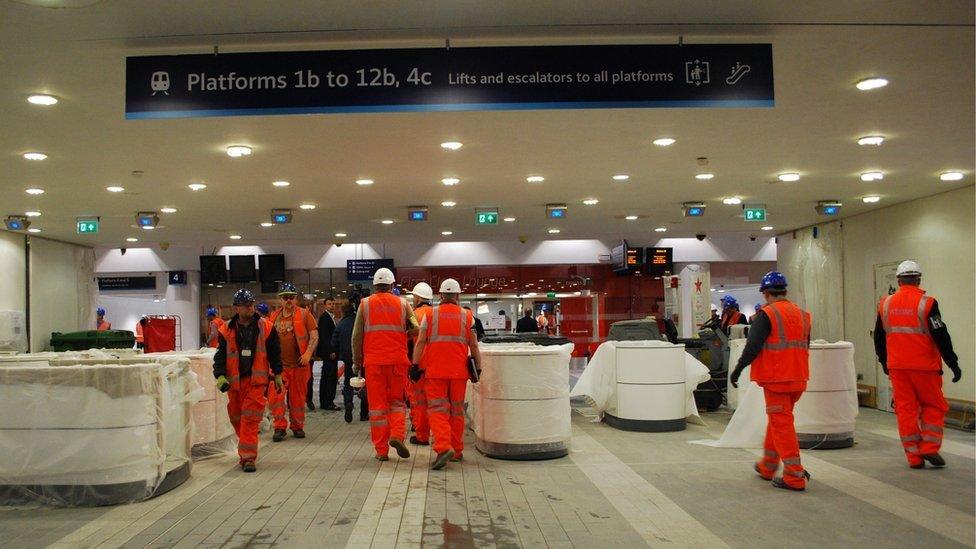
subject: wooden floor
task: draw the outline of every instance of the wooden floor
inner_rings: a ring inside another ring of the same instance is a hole
[[[947,470],[913,471],[905,466],[891,414],[862,409],[855,449],[803,453],[804,464],[814,475],[806,494],[777,491],[751,472],[755,452],[690,445],[688,440],[719,436],[729,416],[723,412],[705,415],[709,428],[694,426],[680,433],[648,434],[621,432],[591,421],[587,408],[574,410],[572,451],[569,457],[536,463],[487,459],[474,450],[470,431],[463,464],[452,463],[443,471],[428,471],[431,454],[426,447],[412,447],[415,456],[407,460],[374,461],[366,422],[345,423],[340,412],[312,412],[307,426],[308,438],[274,444],[263,434],[257,474],[242,474],[231,455],[195,463],[191,479],[173,491],[150,501],[111,508],[0,510],[0,538],[4,547],[341,547],[636,547],[640,546],[725,547],[841,546],[974,547],[974,443],[972,435],[947,429]]]

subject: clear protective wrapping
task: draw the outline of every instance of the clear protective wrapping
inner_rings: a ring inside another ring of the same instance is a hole
[[[0,352],[25,352],[28,347],[25,318],[25,314],[20,311],[0,311]]]
[[[645,341],[607,341],[599,346],[571,392],[569,397],[584,397],[590,405],[602,415],[614,405],[617,390],[617,346],[654,348],[675,347],[671,343],[653,340]],[[688,353],[684,351],[685,385],[685,405],[686,421],[701,425],[705,425],[699,414],[694,399],[694,388],[711,378],[707,367]]]
[[[574,344],[543,346],[528,344],[504,344],[482,344],[481,349],[483,371],[479,383],[471,385],[468,394],[468,414],[476,436],[476,446],[487,455],[517,459],[524,456],[566,455],[571,435],[571,410],[569,400],[569,364]]]
[[[797,433],[801,440],[830,439],[838,437],[853,438],[858,408],[853,344],[845,341],[830,343],[818,339],[810,344],[810,376],[806,391],[797,403],[794,412],[794,422]],[[737,391],[738,405],[721,438],[717,440],[699,440],[692,443],[719,447],[742,448],[762,448],[767,422],[763,389],[749,380],[750,367],[746,367],[739,378],[739,390],[730,387],[730,393]]]
[[[0,470],[0,505],[98,506],[140,501],[168,491],[188,478],[191,468],[192,406],[204,392],[190,372],[190,360],[176,356],[151,361],[144,358],[81,358],[105,353],[93,351],[82,353],[46,353],[0,358]]]

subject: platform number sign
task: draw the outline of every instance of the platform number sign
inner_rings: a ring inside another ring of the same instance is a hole
[[[77,234],[93,234],[98,233],[99,227],[99,221],[96,219],[87,219],[83,220],[77,220]]]
[[[749,221],[766,221],[766,210],[763,208],[745,208],[743,214],[744,220]]]
[[[486,212],[477,212],[476,217],[476,225],[496,225],[498,222],[498,211]]]

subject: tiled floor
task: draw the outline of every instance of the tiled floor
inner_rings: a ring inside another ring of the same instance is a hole
[[[470,547],[636,547],[640,546],[723,547],[845,546],[910,547],[975,546],[974,439],[970,434],[947,429],[947,469],[915,471],[905,466],[891,414],[862,409],[854,449],[803,452],[803,460],[814,477],[806,494],[789,493],[774,489],[751,472],[755,452],[690,445],[686,441],[719,436],[729,416],[725,412],[704,415],[709,427],[692,426],[679,433],[649,434],[622,432],[591,421],[585,409],[574,410],[572,452],[567,458],[540,462],[517,462],[486,459],[469,444],[463,464],[450,464],[445,471],[428,471],[432,453],[416,446],[413,458],[379,463],[374,460],[365,422],[344,423],[340,413],[313,412],[307,426],[308,438],[274,444],[264,435],[258,474],[242,474],[231,456],[195,463],[192,479],[172,492],[147,502],[113,508],[0,510],[0,542],[5,547],[237,547],[274,545],[288,547]]]

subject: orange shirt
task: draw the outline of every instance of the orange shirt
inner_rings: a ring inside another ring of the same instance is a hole
[[[293,326],[294,315],[285,318],[283,311],[275,321],[275,327],[279,336],[281,360],[284,368],[293,368],[299,366],[301,355],[297,338]],[[306,332],[310,334],[317,329],[317,325],[313,315],[305,311],[304,317]]]

